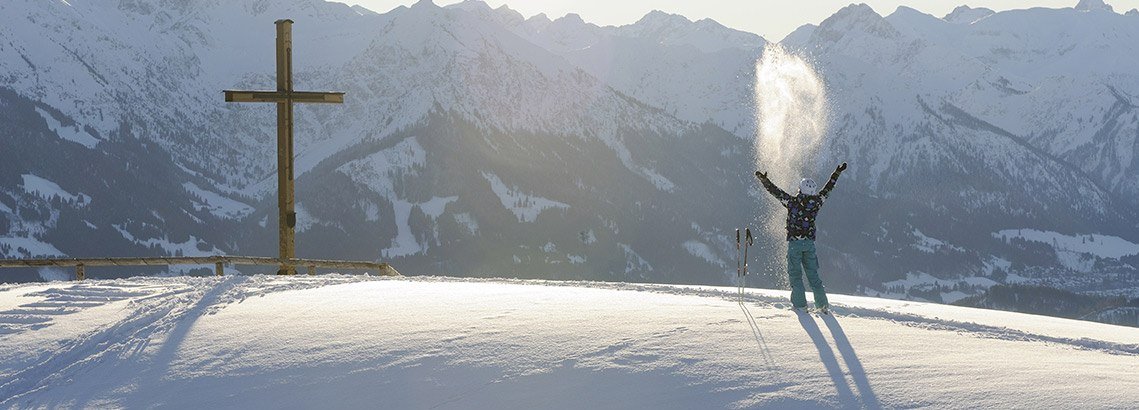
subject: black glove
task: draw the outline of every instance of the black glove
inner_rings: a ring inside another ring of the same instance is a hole
[[[837,167],[837,171],[842,172],[846,170],[847,168],[847,164],[848,163],[844,162]]]
[[[763,179],[767,179],[767,174],[764,172],[756,171],[755,174],[757,178]]]

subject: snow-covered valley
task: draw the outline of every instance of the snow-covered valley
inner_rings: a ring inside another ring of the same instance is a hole
[[[750,289],[739,304],[734,288],[587,282],[562,282],[432,277],[406,278],[328,275],[312,277],[255,276],[144,278],[0,286],[0,407],[70,407],[279,408],[306,407],[427,409],[434,408],[700,408],[803,407],[1072,408],[1091,404],[1107,408],[1133,408],[1139,404],[1139,329],[1036,316],[920,303],[835,295],[836,316],[799,315],[787,309],[786,292]]]

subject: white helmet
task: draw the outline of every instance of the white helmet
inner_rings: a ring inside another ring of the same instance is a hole
[[[801,180],[799,185],[799,189],[802,194],[809,195],[816,195],[818,192],[818,187],[816,183],[813,179],[809,178],[805,178]]]

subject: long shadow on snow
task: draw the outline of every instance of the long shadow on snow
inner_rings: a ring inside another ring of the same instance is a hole
[[[176,319],[173,328],[169,331],[160,348],[150,360],[150,365],[143,374],[138,377],[140,387],[135,391],[153,395],[155,392],[144,387],[149,384],[160,384],[162,377],[166,374],[175,358],[178,348],[184,341],[195,323],[204,315],[210,313],[207,309],[221,302],[221,296],[243,284],[251,280],[250,276],[227,276],[220,281],[202,295],[193,305],[182,312]],[[86,402],[83,407],[90,407],[94,403]]]
[[[765,364],[770,365],[774,365],[774,360],[756,320],[742,299],[740,299],[738,304],[745,315],[762,356]]]
[[[318,278],[300,277],[282,278],[274,276],[237,276],[225,276],[208,285],[206,289],[196,292],[193,285],[183,289],[171,290],[135,299],[135,311],[125,319],[70,341],[46,359],[0,382],[0,406],[18,404],[28,407],[98,407],[106,397],[96,397],[126,386],[104,384],[104,380],[118,380],[115,375],[119,372],[139,368],[144,369],[136,378],[138,386],[122,397],[120,404],[129,407],[146,407],[167,393],[154,394],[153,386],[163,387],[171,365],[177,358],[177,352],[199,319],[232,303],[239,303],[248,298],[282,291],[304,289],[350,282],[360,278],[326,275]],[[75,380],[75,384],[96,385],[100,387],[84,389],[78,397],[54,393],[54,389],[61,388],[60,380]],[[162,344],[151,357],[143,356],[152,340],[162,340]],[[117,287],[130,286],[120,282],[112,281],[101,284]],[[189,281],[215,281],[210,278],[184,278]]]
[[[1034,341],[1067,345],[1082,350],[1101,351],[1109,354],[1122,355],[1139,355],[1139,344],[1127,344],[1087,338],[1074,338],[1060,337],[972,322],[929,317],[911,313],[895,312],[879,308],[875,308],[841,305],[839,311],[845,316],[879,320],[888,320],[904,326],[919,327],[926,330],[941,330],[964,333],[980,338],[1019,341]],[[710,287],[701,288],[669,285],[631,283],[610,283],[579,281],[514,281],[505,283],[515,283],[550,286],[585,286],[597,289],[618,289],[671,294],[683,294],[735,300],[740,296],[736,293]],[[751,294],[744,296],[745,301],[769,307],[785,302],[785,298]],[[504,281],[498,279],[482,281]]]
[[[810,314],[803,312],[796,312],[801,325],[810,337],[818,350],[821,361],[831,378],[835,386],[838,397],[838,403],[842,406],[847,406],[856,405],[860,402],[851,389],[839,365],[839,363],[833,351],[825,339],[820,329]],[[864,373],[861,377],[865,378]]]
[[[209,307],[219,303],[220,297],[229,291],[250,280],[250,276],[228,276],[223,278],[202,294],[192,305],[182,309],[178,308],[177,294],[163,294],[146,298],[162,299],[163,304],[170,305],[156,314],[147,314],[151,318],[134,333],[142,340],[121,340],[103,353],[118,353],[117,365],[124,364],[129,368],[129,362],[137,360],[149,344],[153,335],[161,333],[166,326],[171,326],[161,346],[137,379],[140,386],[159,383],[170,364],[178,347],[186,337],[191,327],[206,311]],[[106,392],[99,389],[84,389],[85,394],[72,401],[54,402],[49,401],[36,403],[50,407],[78,405],[82,408],[98,407],[105,404],[99,401],[93,395]],[[90,372],[84,377],[98,377]],[[118,388],[123,386],[113,386],[110,388]],[[94,372],[108,371],[101,369]],[[89,382],[98,383],[97,379]],[[146,334],[148,330],[153,333]]]
[[[163,379],[169,372],[171,366],[177,358],[177,351],[186,339],[194,325],[203,316],[213,314],[229,304],[242,302],[247,298],[255,296],[260,297],[277,292],[308,289],[341,284],[359,280],[356,276],[324,275],[320,277],[311,277],[301,276],[283,277],[272,275],[238,276],[226,277],[207,291],[190,307],[181,312],[158,351],[150,359],[150,365],[145,373],[138,378],[139,386],[132,395],[124,397],[124,404],[128,407],[148,407],[156,402],[181,403],[177,400],[165,401],[171,394],[166,387],[169,382]],[[84,407],[92,407],[91,398],[86,398]]]
[[[142,329],[147,328],[170,312],[174,307],[165,305],[158,305],[149,310],[136,312],[121,321],[62,342],[57,350],[33,362],[20,371],[10,375],[7,380],[0,381],[0,406],[16,407],[20,402],[26,401],[25,396],[59,385],[62,380],[67,380],[88,369],[89,364],[105,359],[113,351],[120,351],[124,345],[123,340],[128,340]],[[79,295],[81,304],[91,301],[83,298],[106,299],[113,301],[146,294],[122,293],[118,299],[99,293],[92,293],[89,289],[96,288],[106,290],[106,285],[97,284],[70,284],[62,285],[62,290],[53,288],[44,291],[51,297],[56,293],[64,295],[56,301],[68,301],[71,296]],[[169,290],[163,295],[177,295],[185,290]]]
[[[822,316],[824,322],[830,331],[836,347],[841,355],[853,380],[861,398],[863,407],[875,409],[881,408],[879,401],[871,386],[864,369],[858,357],[846,336],[844,331],[834,316],[828,315]]]
[[[17,334],[40,329],[50,326],[55,322],[54,317],[80,312],[87,308],[100,306],[114,302],[145,295],[145,293],[138,293],[106,286],[96,283],[68,283],[36,292],[29,293],[25,296],[44,296],[43,300],[31,303],[21,304],[16,308],[5,311],[0,311],[0,335]]]

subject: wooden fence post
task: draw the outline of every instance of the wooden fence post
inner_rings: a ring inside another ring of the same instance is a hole
[[[215,263],[215,270],[216,276],[222,276],[224,275],[224,271],[223,262],[220,262],[220,261]]]
[[[80,281],[84,280],[85,276],[84,269],[84,265],[82,264],[77,264],[76,267],[76,281]]]
[[[308,275],[315,275],[315,265],[310,265],[312,264],[308,265]]]

